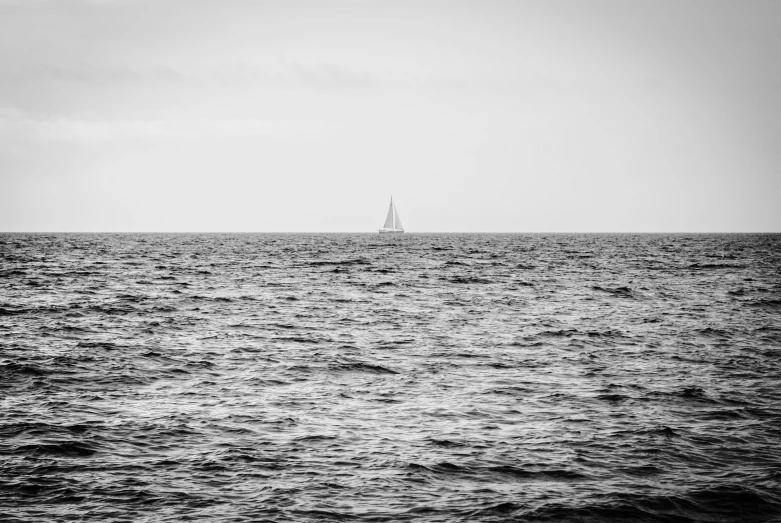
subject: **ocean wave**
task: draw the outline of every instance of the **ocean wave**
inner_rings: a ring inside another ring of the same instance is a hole
[[[0,385],[4,409],[0,421],[0,503],[3,521],[115,520],[292,521],[773,521],[781,512],[778,490],[781,436],[778,379],[781,374],[779,307],[781,235],[405,235],[393,239],[376,235],[83,235],[0,235]]]

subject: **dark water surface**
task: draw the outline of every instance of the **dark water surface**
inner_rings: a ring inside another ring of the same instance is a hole
[[[46,235],[0,234],[0,509],[3,521],[704,521],[770,521],[781,511],[781,235]]]

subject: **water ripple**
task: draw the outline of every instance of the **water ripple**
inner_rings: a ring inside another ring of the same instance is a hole
[[[363,235],[278,235],[4,234],[0,236],[0,380],[4,411],[0,421],[0,503],[7,521],[159,520],[250,521],[767,521],[781,516],[781,299],[781,235]]]

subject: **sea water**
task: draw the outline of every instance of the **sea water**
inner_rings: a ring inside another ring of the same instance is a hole
[[[421,234],[0,234],[0,518],[4,521],[638,521],[768,521],[781,511],[781,235],[610,235],[576,234],[498,235]]]

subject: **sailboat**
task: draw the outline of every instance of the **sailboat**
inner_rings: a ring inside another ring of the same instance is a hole
[[[389,233],[404,233],[403,227],[400,220],[397,210],[391,196],[391,200],[387,216],[383,227],[379,231],[380,234]]]

